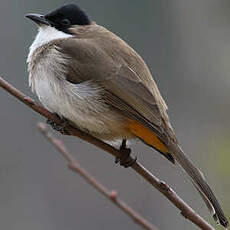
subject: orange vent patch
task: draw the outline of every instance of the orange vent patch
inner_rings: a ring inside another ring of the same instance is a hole
[[[132,133],[133,134],[142,140],[147,144],[153,147],[161,152],[166,154],[168,153],[168,149],[167,148],[159,139],[151,130],[145,127],[136,121],[132,120],[129,120],[128,123],[128,128]]]

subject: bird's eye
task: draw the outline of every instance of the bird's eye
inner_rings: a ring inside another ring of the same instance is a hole
[[[61,22],[61,23],[63,26],[67,26],[70,25],[70,21],[67,19],[63,19]]]

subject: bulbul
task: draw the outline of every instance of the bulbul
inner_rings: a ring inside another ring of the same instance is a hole
[[[177,162],[187,173],[212,213],[215,220],[225,227],[229,226],[228,222],[216,198],[199,169],[195,167],[182,150],[178,142],[167,115],[167,107],[149,70],[142,58],[125,42],[110,31],[90,20],[86,12],[74,4],[67,4],[45,15],[35,14],[29,14],[25,16],[38,24],[39,28],[38,34],[31,46],[28,57],[29,85],[36,94],[41,102],[50,112],[55,113],[61,117],[66,119],[82,130],[98,138],[109,141],[121,139],[125,145],[125,140],[138,138],[162,154],[173,163]]]

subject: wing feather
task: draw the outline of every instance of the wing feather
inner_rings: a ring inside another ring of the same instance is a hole
[[[168,122],[168,118],[166,112],[166,108],[164,106],[164,102],[159,93],[158,89],[151,89],[151,82],[155,86],[156,85],[151,76],[146,66],[140,57],[131,48],[127,48],[127,50],[117,50],[116,54],[110,53],[109,49],[100,45],[100,39],[98,43],[96,39],[82,39],[72,38],[59,43],[58,48],[61,52],[70,56],[68,64],[69,71],[65,79],[76,84],[86,81],[90,81],[104,88],[105,92],[105,101],[114,108],[123,112],[125,116],[128,116],[139,121],[144,125],[155,130],[157,135],[167,143],[168,141],[166,137],[162,122]],[[131,55],[131,62],[126,60],[126,55]],[[140,71],[136,71],[136,65],[139,65]],[[142,76],[144,72],[146,75]]]

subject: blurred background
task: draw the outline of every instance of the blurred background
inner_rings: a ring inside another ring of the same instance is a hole
[[[230,121],[230,2],[226,0],[176,0],[172,1],[150,0],[118,0],[114,1],[102,0],[97,1],[79,0],[75,2],[87,11],[93,20],[111,30],[130,44],[146,61],[169,107],[169,116],[184,150],[204,173],[220,201],[227,215],[230,216]],[[36,122],[45,120],[1,89],[0,91],[0,221],[2,229],[31,229],[35,230],[46,229],[53,230],[98,229],[140,229],[129,218],[103,197],[78,176],[67,170],[64,161],[54,148],[41,136],[36,127]],[[197,229],[194,225],[184,219],[169,201],[132,171],[115,165],[112,157],[91,145],[73,137],[65,137],[57,134],[67,145],[76,159],[91,173],[108,188],[117,190],[121,198],[160,229]],[[0,73],[5,79],[24,92],[33,97],[28,86],[28,75],[26,71],[26,58],[29,47],[35,37],[37,28],[33,23],[24,18],[24,13],[45,13],[70,1],[58,0],[35,0],[25,1],[1,0],[0,5]],[[215,225],[199,195],[182,171],[172,165],[158,154],[141,143],[133,143],[132,149],[139,159],[148,169],[175,189],[184,200],[213,225]]]

